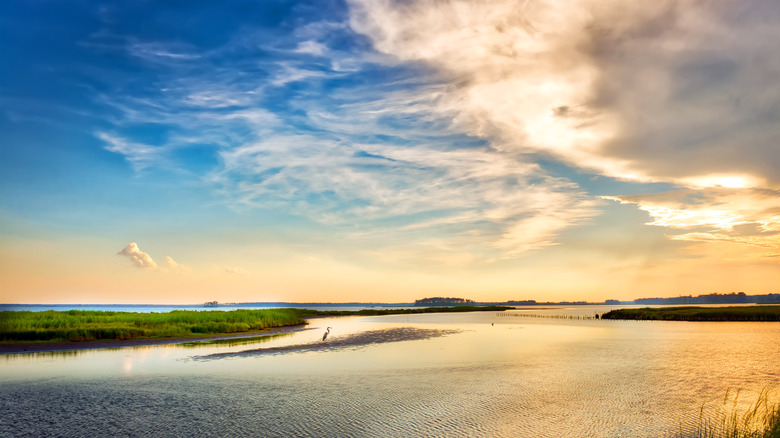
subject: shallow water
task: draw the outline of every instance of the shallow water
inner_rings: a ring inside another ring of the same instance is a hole
[[[97,435],[166,436],[195,435],[242,436],[583,436],[602,437],[669,436],[698,423],[700,409],[721,406],[725,392],[742,388],[740,399],[747,404],[762,388],[780,388],[780,323],[615,321],[519,317],[530,311],[520,310],[501,314],[491,312],[313,319],[308,330],[249,344],[177,345],[0,356],[0,436]],[[593,306],[585,308],[533,309],[534,314],[586,317],[607,310]],[[333,327],[326,343],[320,341],[325,327]]]

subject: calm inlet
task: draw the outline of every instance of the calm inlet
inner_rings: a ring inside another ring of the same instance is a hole
[[[623,321],[521,317],[528,314],[590,316],[610,309],[591,306],[583,307],[486,312],[313,319],[306,330],[275,336],[263,341],[194,345],[189,344],[43,353],[7,354],[0,356],[0,436],[97,435],[168,436],[196,435],[243,436],[580,436],[603,437],[634,436],[670,436],[698,425],[701,410],[722,408],[725,393],[741,389],[737,407],[752,403],[760,390],[780,388],[780,327],[779,323]],[[327,327],[332,327],[326,342],[321,340]]]

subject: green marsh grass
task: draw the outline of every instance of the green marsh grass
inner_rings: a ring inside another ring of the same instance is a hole
[[[268,309],[258,310],[241,309],[232,311],[199,311],[179,310],[163,313],[143,313],[81,310],[32,312],[28,311],[0,311],[0,342],[71,341],[147,339],[160,338],[184,338],[257,331],[268,328],[304,324],[304,320],[295,309]]]
[[[690,321],[780,321],[780,306],[774,305],[757,305],[752,306],[708,307],[675,307],[624,309],[613,310],[602,315],[602,319],[643,320],[667,320]]]

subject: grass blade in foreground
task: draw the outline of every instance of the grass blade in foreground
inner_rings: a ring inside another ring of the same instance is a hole
[[[780,438],[780,404],[770,402],[769,390],[762,390],[755,403],[751,404],[743,413],[737,407],[739,399],[739,390],[732,400],[728,391],[725,396],[721,407],[715,412],[705,417],[705,411],[703,406],[697,429],[688,433],[682,432],[676,437],[686,438]]]

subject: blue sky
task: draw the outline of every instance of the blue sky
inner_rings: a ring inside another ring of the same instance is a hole
[[[392,1],[62,2],[40,1],[5,3],[0,8],[0,165],[3,277],[10,286],[0,297],[5,302],[158,302],[243,301],[409,301],[429,295],[458,295],[480,300],[629,298],[732,291],[775,292],[780,226],[777,76],[780,64],[772,43],[779,35],[780,8],[770,1],[636,5],[631,2],[396,2]]]

